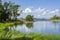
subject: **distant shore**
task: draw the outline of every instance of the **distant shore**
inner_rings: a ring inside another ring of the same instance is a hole
[[[56,20],[49,20],[52,21],[60,21],[60,20],[54,19]]]

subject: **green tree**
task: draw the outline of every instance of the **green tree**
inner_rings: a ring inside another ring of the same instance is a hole
[[[17,20],[18,13],[18,9],[19,5],[13,5],[13,11],[14,19]]]
[[[18,10],[19,6],[20,5],[14,4],[13,3],[9,1],[10,2],[4,2],[2,5],[2,0],[0,0],[0,21],[6,21],[6,19],[7,19],[11,20],[11,16],[14,16],[15,21],[16,20],[18,15]]]
[[[29,15],[27,15],[25,20],[28,21],[33,21],[33,16]]]

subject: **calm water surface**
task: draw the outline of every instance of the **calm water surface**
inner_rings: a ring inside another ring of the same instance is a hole
[[[32,23],[20,25],[14,26],[10,28],[10,27],[8,28],[14,31],[17,31],[27,33],[33,32],[37,33],[50,34],[60,34],[60,22],[59,21],[55,22],[49,21],[37,21]]]

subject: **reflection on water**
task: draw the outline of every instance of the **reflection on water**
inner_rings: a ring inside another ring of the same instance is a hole
[[[10,27],[8,27],[8,29],[14,31],[25,32],[29,32],[30,29],[33,28],[33,23],[28,23],[21,25],[17,25]]]
[[[29,28],[33,27],[33,23],[28,23],[27,22],[26,27]]]
[[[3,30],[7,32],[11,30],[13,31],[17,31],[27,33],[33,32],[37,33],[41,33],[46,34],[46,33],[51,34],[60,34],[60,22],[58,21],[54,22],[50,21],[36,21],[36,22],[24,24],[22,25],[18,25],[7,27]]]
[[[39,21],[31,23],[20,25],[22,26],[19,25],[11,27],[9,27],[10,30],[22,32],[27,33],[33,32],[37,33],[41,33],[46,34],[44,33],[53,34],[60,34],[60,22],[56,22],[48,21]]]

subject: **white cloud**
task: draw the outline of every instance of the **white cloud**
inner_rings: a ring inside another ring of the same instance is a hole
[[[54,10],[57,12],[59,12],[59,10],[57,9]]]
[[[31,13],[32,12],[31,8],[27,8],[22,12],[27,13]]]
[[[52,11],[49,12],[51,13],[55,13],[57,11],[54,10]]]
[[[39,9],[35,9],[34,12],[35,13],[42,13],[46,10],[43,8],[37,8]]]
[[[26,8],[23,12],[25,13],[29,13],[32,14],[36,17],[48,17],[56,15],[59,15],[60,11],[59,9],[56,9],[52,10],[54,9],[50,9],[40,8],[40,7],[36,9],[32,8],[34,9],[30,8]]]
[[[44,15],[48,12],[44,11],[43,14]]]
[[[60,11],[57,9],[50,11],[50,13],[56,13]]]

